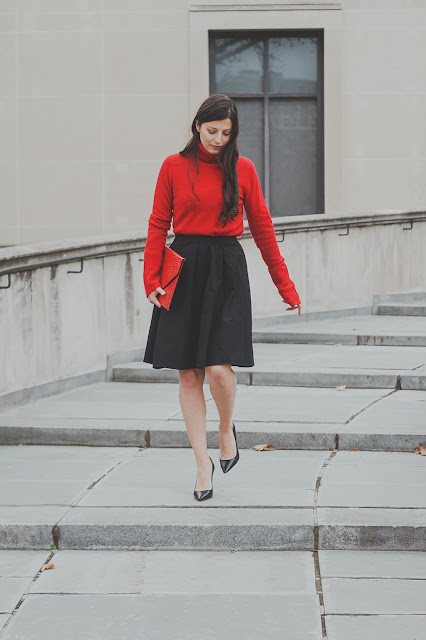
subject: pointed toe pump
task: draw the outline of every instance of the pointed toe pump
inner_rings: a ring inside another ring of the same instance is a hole
[[[223,472],[226,473],[238,462],[239,458],[239,453],[236,436],[236,432],[234,422],[233,425],[233,431],[236,445],[237,449],[237,452],[235,457],[230,459],[221,459],[220,457],[220,461],[221,467]]]
[[[212,497],[213,493],[213,479],[214,465],[213,461],[209,455],[212,465],[211,482],[212,486],[211,489],[205,490],[196,490],[194,487],[194,497],[199,501],[205,500]]]

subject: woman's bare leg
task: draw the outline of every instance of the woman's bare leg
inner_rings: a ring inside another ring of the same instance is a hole
[[[227,364],[222,365],[216,365],[205,367],[209,381],[210,389],[218,410],[220,418],[219,428],[220,458],[225,459],[230,459],[236,456],[237,451],[234,437],[232,429],[232,415],[234,407],[236,391],[236,375],[231,366]]]
[[[205,376],[205,369],[191,369],[179,370],[179,399],[189,439],[194,452],[198,471],[195,489],[203,491],[211,488],[211,481],[212,465],[210,461],[207,449],[206,426],[206,403],[203,388],[203,384]]]

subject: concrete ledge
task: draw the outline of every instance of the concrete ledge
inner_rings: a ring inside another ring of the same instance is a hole
[[[90,384],[94,384],[105,380],[105,370],[100,370],[58,380],[28,388],[0,395],[0,411],[30,403],[66,391]]]
[[[75,508],[64,518],[59,528],[59,549],[130,549],[134,550],[153,549],[193,549],[204,550],[245,549],[268,550],[313,549],[314,540],[313,531],[313,513],[311,509],[283,509],[211,508],[201,503],[199,507],[182,509],[166,508]]]
[[[68,511],[68,507],[42,506],[28,506],[24,507],[16,506],[6,506],[2,505],[0,511],[0,549],[41,549],[50,550],[50,546],[53,541],[52,529],[55,523]]]
[[[426,509],[352,508],[318,508],[319,534],[319,549],[344,549],[420,551],[426,551]]]
[[[421,335],[403,336],[401,335],[357,335],[357,344],[360,345],[383,346],[408,346],[421,347],[426,346],[426,335]]]
[[[100,420],[92,419],[54,418],[0,416],[0,441],[2,445],[16,445],[20,444],[33,445],[63,445],[114,446],[147,447],[148,430],[151,425],[156,425],[157,421],[144,421],[140,426],[136,420]]]
[[[0,440],[3,445],[66,445],[171,448],[190,448],[190,442],[183,420],[144,420],[139,422],[132,420],[87,420],[19,417],[5,416],[1,418],[0,431]],[[422,442],[426,443],[426,426],[407,426],[405,432],[403,427],[368,426],[351,424],[296,422],[245,422],[235,421],[238,437],[238,445],[240,449],[249,449],[260,443],[272,443],[276,449],[329,450],[394,451],[411,452]],[[217,422],[207,422],[207,447],[214,449],[219,449],[219,440]]]
[[[393,372],[378,370],[370,370],[367,372],[360,372],[360,370],[350,369],[316,370],[311,368],[306,370],[294,369],[286,371],[254,371],[252,375],[252,384],[263,386],[282,386],[327,388],[345,385],[349,388],[371,388],[384,389],[389,388],[394,389],[397,385],[398,372]]]
[[[407,304],[382,304],[377,306],[377,314],[380,315],[409,316],[426,316],[426,305],[411,303],[410,304],[406,303]]]
[[[266,331],[261,331],[257,330],[253,332],[253,343],[267,343],[284,344],[289,343],[304,344],[308,344],[312,343],[317,344],[334,344],[338,342],[341,344],[358,345],[357,336],[348,334],[347,335],[331,333],[309,333],[285,332],[276,330]]]
[[[400,376],[400,381],[401,389],[422,390],[426,390],[426,366],[423,366],[418,369],[416,374],[405,373]]]
[[[328,344],[357,345],[386,346],[417,346],[421,347],[426,346],[426,335],[400,335],[346,334],[337,332],[333,333],[320,333],[294,332],[274,330],[268,331],[253,331],[253,343],[264,343],[285,344],[289,343],[298,344]]]
[[[374,433],[373,430],[377,431],[377,427],[371,427],[371,431],[362,433],[357,431],[353,431],[350,426],[347,432],[343,431],[337,434],[338,450],[350,450],[357,449],[361,451],[387,451],[412,452],[418,447],[420,442],[426,442],[426,426],[421,429],[419,433],[415,433],[413,428],[410,429],[411,433],[397,432],[392,432]]]

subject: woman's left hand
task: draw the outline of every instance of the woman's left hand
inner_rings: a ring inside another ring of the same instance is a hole
[[[297,309],[298,309],[298,313],[299,317],[301,314],[301,303],[297,305],[296,305],[286,308],[286,311]]]

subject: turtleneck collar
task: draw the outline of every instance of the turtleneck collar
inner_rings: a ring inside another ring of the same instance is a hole
[[[201,142],[202,141],[199,141],[198,146],[198,159],[201,161],[212,164],[218,164],[218,155],[209,153],[204,147]]]

